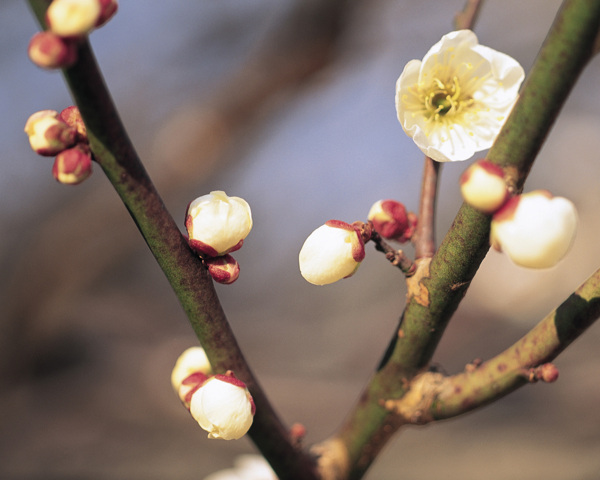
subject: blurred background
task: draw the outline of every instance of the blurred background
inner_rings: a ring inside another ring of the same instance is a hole
[[[406,293],[402,276],[371,246],[356,276],[327,287],[314,287],[300,278],[296,256],[307,234],[329,219],[364,220],[373,201],[394,197],[416,211],[422,164],[422,154],[403,133],[394,110],[394,83],[408,60],[420,57],[451,28],[453,15],[463,7],[463,0],[432,1],[350,0],[242,0],[150,2],[123,0],[116,18],[90,36],[92,45],[128,131],[172,214],[182,226],[187,202],[216,188],[246,199],[252,207],[255,227],[237,256],[242,276],[234,285],[217,289],[246,356],[285,421],[305,424],[309,444],[324,439],[338,427],[380,358],[401,312]],[[198,343],[169,285],[100,169],[76,189],[58,184],[51,177],[52,160],[34,155],[22,130],[28,115],[40,109],[61,109],[72,104],[60,73],[38,70],[26,57],[27,42],[38,29],[25,0],[3,0],[0,4],[0,461],[0,479],[197,479],[231,465],[237,455],[255,451],[250,441],[224,442],[208,440],[170,390],[170,371],[180,352]],[[491,406],[458,419],[404,431],[391,442],[366,477],[372,480],[445,478],[449,480],[592,479],[600,478],[600,327],[595,325],[556,360],[561,375],[558,383],[529,385]],[[500,254],[490,252],[434,357],[447,372],[456,373],[475,357],[486,359],[508,347],[565,298],[600,265],[598,242],[600,96],[597,89],[600,65],[596,57],[580,79],[531,174],[525,189],[546,188],[575,202],[580,213],[580,229],[572,253],[555,269],[531,272],[514,266]],[[487,0],[475,29],[481,43],[515,57],[528,71],[561,2],[554,0]],[[470,162],[443,165],[439,205],[438,235],[441,240],[461,202],[456,180]]]

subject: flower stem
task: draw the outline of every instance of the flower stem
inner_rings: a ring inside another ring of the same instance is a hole
[[[439,174],[441,166],[439,162],[437,162],[426,156],[424,162],[424,167],[419,208],[418,221],[414,237],[415,253],[416,258],[431,258],[435,252],[436,247],[435,238],[435,221],[436,203]]]

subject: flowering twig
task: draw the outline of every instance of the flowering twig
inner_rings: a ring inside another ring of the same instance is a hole
[[[489,217],[464,204],[436,253],[409,281],[409,298],[399,326],[379,367],[355,408],[342,427],[338,437],[347,448],[350,478],[357,479],[361,477],[389,438],[407,420],[386,408],[386,401],[402,398],[409,389],[413,378],[427,369],[440,338],[489,248]],[[589,60],[600,21],[600,2],[589,2],[585,0],[566,0],[561,8],[533,67],[519,99],[490,152],[488,157],[505,167],[518,185],[522,185],[537,153],[577,78]]]
[[[377,250],[385,254],[386,259],[393,265],[398,267],[407,277],[415,274],[416,266],[414,262],[400,250],[395,249],[388,243],[373,229],[370,238],[374,242],[376,250]]]
[[[441,164],[426,156],[425,158],[420,200],[417,228],[413,240],[415,247],[415,255],[417,259],[432,257],[435,252],[436,247],[435,240],[435,218],[438,181]]]
[[[457,30],[464,29],[471,29],[474,24],[476,20],[483,2],[483,0],[467,0],[466,4],[462,11],[458,12],[454,18],[454,25]]]
[[[291,442],[288,431],[282,424],[245,360],[226,318],[210,277],[200,258],[192,252],[151,181],[125,131],[95,60],[89,43],[85,40],[78,45],[78,63],[62,71],[86,125],[91,148],[97,162],[102,168],[134,220],[149,247],[168,279],[187,315],[216,372],[234,371],[247,385],[254,399],[257,411],[250,435],[264,455],[270,460],[275,471],[286,472],[287,478],[307,479],[316,478],[313,461]],[[44,0],[28,0],[42,27],[48,2]]]

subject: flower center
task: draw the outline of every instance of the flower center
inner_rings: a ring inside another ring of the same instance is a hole
[[[445,83],[438,78],[433,79],[432,89],[424,96],[424,101],[427,111],[427,117],[436,119],[449,113],[449,112],[456,113],[462,108],[463,102],[460,97],[461,91],[457,76],[453,76],[451,82]]]

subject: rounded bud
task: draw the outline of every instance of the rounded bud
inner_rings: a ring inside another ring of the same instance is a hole
[[[62,184],[71,185],[76,185],[82,182],[90,176],[92,172],[92,160],[88,151],[80,146],[77,146],[60,152],[56,157],[53,166],[52,172],[55,179]]]
[[[211,257],[221,256],[239,249],[242,245],[244,240],[250,232],[253,225],[250,208],[247,202],[240,197],[228,197],[224,191],[214,191],[209,194],[200,197],[191,202],[188,206],[186,214],[185,224],[188,234],[190,247],[198,253]]]
[[[53,0],[48,7],[46,14],[46,22],[50,30],[57,35],[62,37],[73,38],[82,36],[87,34],[92,30],[100,19],[101,11],[100,0]]]
[[[355,273],[365,256],[364,243],[356,229],[350,224],[337,220],[330,220],[310,234],[304,243],[299,254],[299,265],[302,276],[309,282],[315,285],[323,285],[333,283],[344,278],[349,277]]]
[[[35,34],[32,38],[28,46],[28,55],[31,61],[39,67],[48,69],[65,68],[74,64],[77,59],[77,45],[72,41],[63,38],[49,31],[45,31]]]
[[[95,26],[97,28],[103,25],[109,21],[113,17],[117,11],[118,7],[118,0],[99,0],[101,12]]]
[[[77,135],[77,141],[87,143],[88,141],[86,128],[79,110],[77,106],[70,106],[60,111],[59,118],[71,127],[75,128]]]
[[[495,249],[505,252],[515,264],[530,268],[548,268],[554,266],[566,255],[572,244],[575,236],[577,225],[577,215],[575,207],[572,202],[562,197],[553,197],[548,191],[538,190],[529,193],[512,197],[494,215],[491,222],[490,243]]]
[[[374,228],[383,238],[395,240],[401,243],[407,242],[412,236],[415,230],[417,222],[417,218],[415,214],[407,211],[403,204],[394,200],[378,200],[371,208],[368,214],[368,218],[372,223]]]
[[[479,160],[468,168],[460,177],[460,188],[464,201],[476,209],[487,214],[491,214],[498,210],[509,198],[509,192],[508,187],[504,178],[504,172],[499,166],[485,160]]]
[[[239,264],[231,255],[227,254],[219,257],[207,257],[205,260],[210,275],[217,283],[226,284],[230,284],[234,282],[238,279],[240,270]]]
[[[207,376],[212,374],[212,368],[203,348],[198,346],[194,346],[187,349],[179,356],[172,371],[171,378],[171,383],[175,392],[178,392],[181,385],[184,379],[193,374],[199,372]]]
[[[28,136],[31,147],[36,153],[45,156],[53,156],[75,144],[76,136],[76,131],[60,119],[57,112],[53,110],[43,110],[35,113],[30,116],[26,122],[24,130]]]
[[[231,374],[226,375],[216,375],[205,381],[202,386],[191,396],[190,413],[203,429],[207,431],[209,438],[229,440],[238,439],[247,433],[252,424],[255,411],[254,403],[250,394],[244,383],[236,378]]]

